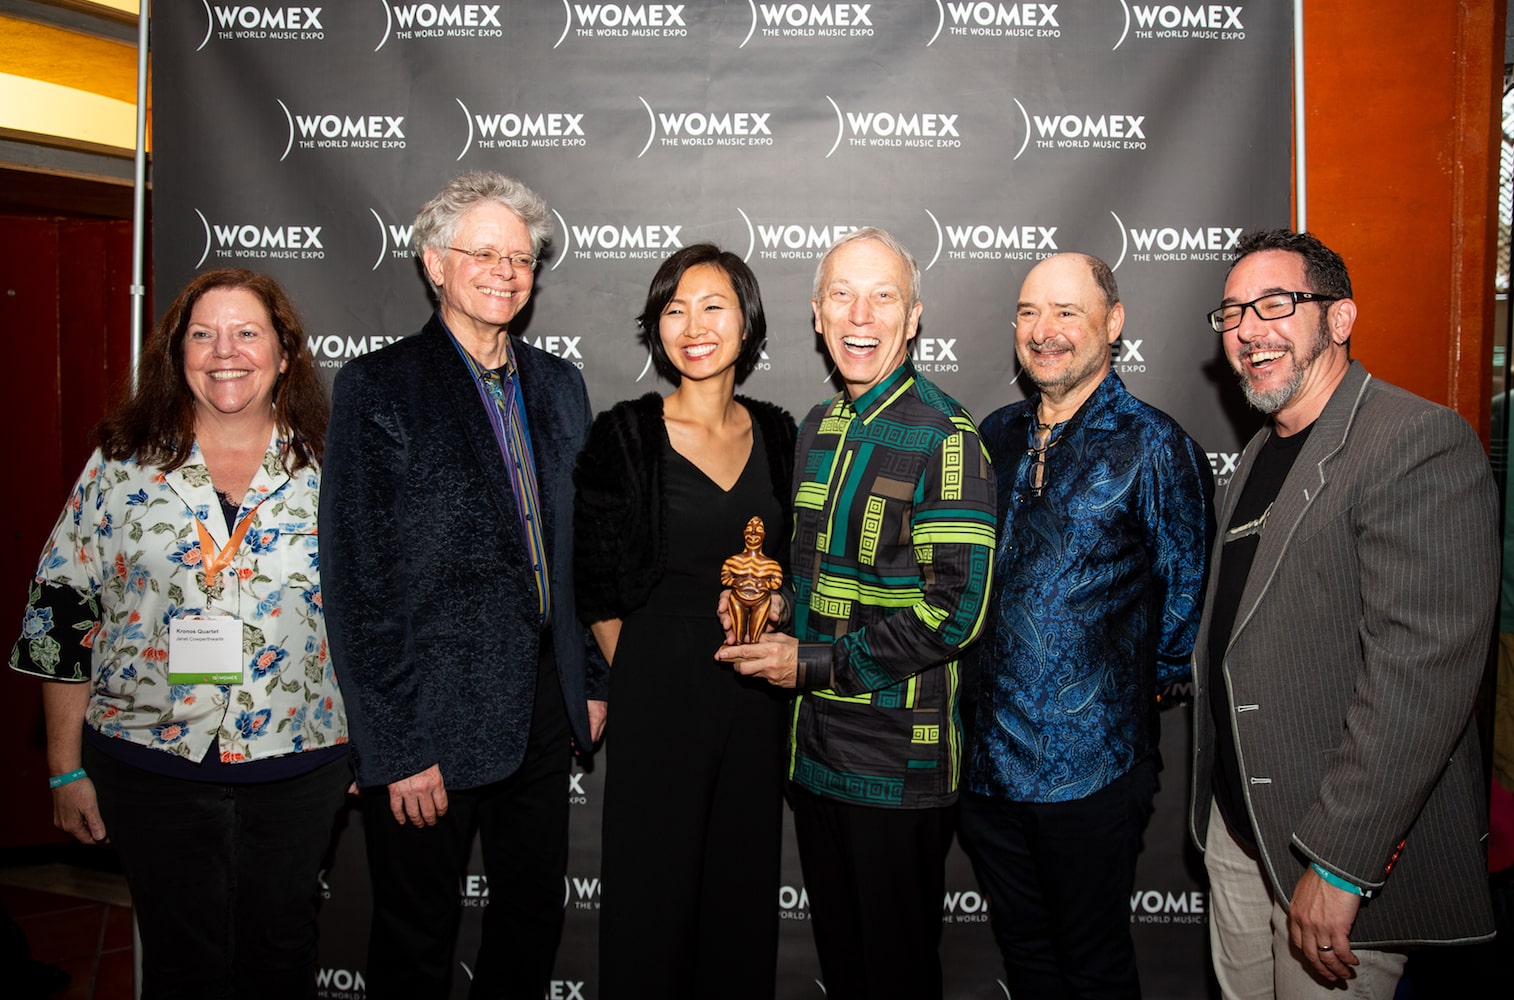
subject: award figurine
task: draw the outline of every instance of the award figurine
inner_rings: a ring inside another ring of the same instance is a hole
[[[746,644],[758,641],[767,624],[772,595],[783,583],[783,573],[780,563],[762,552],[766,528],[761,517],[755,516],[748,521],[743,533],[745,550],[724,560],[721,570],[721,583],[732,590],[728,604],[736,644]]]

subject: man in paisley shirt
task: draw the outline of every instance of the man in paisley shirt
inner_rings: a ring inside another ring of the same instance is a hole
[[[959,832],[992,905],[993,926],[1014,998],[1140,995],[1127,901],[1160,770],[1158,702],[1163,690],[1187,677],[1213,529],[1211,472],[1204,452],[1169,416],[1130,395],[1110,363],[1126,317],[1113,275],[1105,262],[1076,252],[1044,259],[1029,272],[1020,291],[1014,342],[1022,373],[1036,386],[1028,399],[994,411],[980,426],[996,475],[1000,523],[989,624],[976,651],[981,665]]]

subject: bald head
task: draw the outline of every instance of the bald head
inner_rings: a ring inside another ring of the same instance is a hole
[[[1029,271],[1021,287],[1016,316],[1016,352],[1022,369],[1041,391],[1048,416],[1065,419],[1090,395],[1111,368],[1111,348],[1123,328],[1124,311],[1111,271],[1101,259],[1082,253],[1061,253],[1040,262]]]
[[[1033,267],[1026,280],[1039,268],[1049,265],[1061,267],[1080,263],[1087,270],[1089,278],[1102,294],[1105,308],[1110,309],[1121,301],[1116,280],[1109,265],[1096,256],[1080,252],[1064,252],[1046,258]]]

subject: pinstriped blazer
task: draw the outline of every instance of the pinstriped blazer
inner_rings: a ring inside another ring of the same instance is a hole
[[[1286,903],[1310,860],[1376,893],[1362,905],[1351,935],[1354,945],[1376,947],[1423,942],[1468,942],[1492,937],[1493,923],[1486,882],[1486,808],[1477,735],[1470,714],[1492,636],[1499,581],[1496,491],[1485,455],[1472,429],[1455,413],[1376,379],[1354,361],[1317,421],[1267,516],[1223,662],[1245,798],[1271,888]],[[1208,827],[1215,732],[1209,700],[1227,693],[1209,690],[1208,635],[1218,571],[1212,571],[1194,656],[1195,730],[1190,832],[1202,851]],[[1223,558],[1223,533],[1268,428],[1249,442],[1222,500],[1212,567]]]

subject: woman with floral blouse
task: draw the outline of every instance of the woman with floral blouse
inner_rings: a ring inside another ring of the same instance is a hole
[[[317,493],[328,408],[301,325],[282,287],[264,275],[226,268],[198,275],[173,302],[143,351],[137,389],[96,428],[98,444],[43,551],[11,666],[41,677],[55,825],[87,844],[109,841],[118,848],[142,934],[143,997],[314,996],[317,874],[350,778],[342,700],[327,652],[316,544]]]

